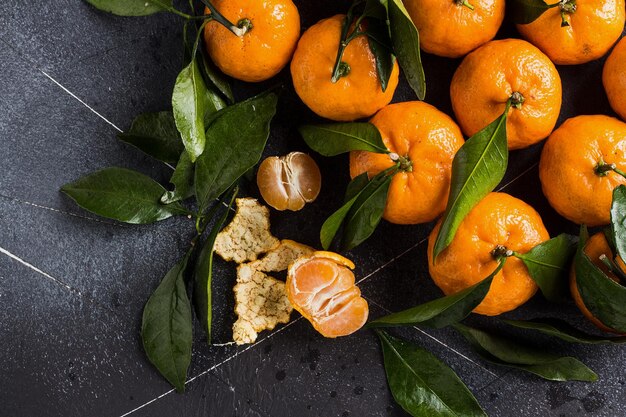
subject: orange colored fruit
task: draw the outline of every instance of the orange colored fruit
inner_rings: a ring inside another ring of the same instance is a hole
[[[590,237],[585,245],[584,252],[596,266],[602,270],[608,277],[617,282],[620,280],[611,272],[607,268],[598,257],[604,254],[610,259],[613,259],[613,254],[603,233],[601,232]],[[570,273],[570,290],[573,298],[576,304],[583,314],[597,327],[606,332],[620,333],[606,326],[588,310],[583,301],[577,286],[575,268],[572,267]],[[626,266],[618,256],[616,264],[624,271],[626,271]]]
[[[204,31],[205,45],[212,60],[224,73],[237,79],[250,82],[258,82],[271,78],[287,65],[293,53],[300,34],[300,18],[298,10],[291,0],[212,0],[213,6],[228,20],[240,28],[250,28],[241,36],[235,35],[221,24],[214,20],[207,24]],[[210,14],[208,7],[204,13]]]
[[[429,272],[435,284],[447,295],[456,293],[481,281],[491,274],[498,267],[498,262],[491,252],[498,246],[520,253],[526,253],[537,245],[549,239],[549,235],[538,213],[526,203],[505,193],[490,193],[470,211],[461,223],[450,245],[440,253],[436,260],[432,262],[434,244],[441,225],[440,220],[429,237],[428,246]],[[535,294],[537,287],[526,267],[520,259],[512,256],[507,259],[503,268],[494,277],[489,291],[484,299],[475,309],[475,313],[492,316],[513,310],[526,302]]]
[[[626,178],[612,171],[605,171],[600,167],[615,164],[618,169],[626,170],[626,124],[613,117],[601,115],[586,115],[568,119],[557,129],[552,134],[546,142],[540,158],[539,171],[543,192],[551,205],[559,214],[576,223],[592,226],[609,224],[613,189],[621,184],[626,184]]]
[[[455,58],[465,55],[480,46],[494,38],[503,21],[505,12],[505,0],[404,0],[404,4],[419,32],[421,48],[426,52],[441,56]]]
[[[320,116],[337,121],[349,121],[370,116],[390,102],[398,83],[399,69],[396,61],[386,89],[384,92],[378,79],[375,58],[369,47],[367,37],[362,35],[351,41],[345,49],[342,60],[350,69],[335,82],[331,81],[332,74],[338,51],[345,15],[337,15],[330,18],[322,20],[311,27],[304,33],[299,41],[291,63],[291,71],[294,87],[298,95],[309,108]]]
[[[561,80],[555,67],[541,51],[527,42],[515,38],[488,42],[465,57],[453,77],[450,89],[452,105],[457,121],[466,135],[472,136],[492,122],[504,112],[508,100],[517,100],[518,105],[510,108],[506,125],[509,149],[521,149],[536,143],[547,137],[553,130],[560,112],[562,97]]]
[[[523,37],[543,51],[555,64],[566,65],[582,64],[603,57],[619,38],[623,30],[625,21],[625,0],[565,0],[560,7],[554,7],[547,10],[537,19],[532,23],[524,25],[517,25],[518,30]],[[563,18],[569,25],[562,26]],[[561,11],[565,13],[562,19]]]
[[[310,256],[300,258],[289,266],[286,284],[286,292],[289,300],[293,307],[305,317],[319,333],[325,337],[332,338],[352,334],[362,327],[367,320],[369,311],[367,302],[361,296],[359,288],[355,286],[355,277],[352,271],[354,264],[349,260],[337,254],[330,252],[319,251]]]
[[[305,204],[314,201],[317,197],[321,188],[321,173],[315,161],[308,155],[301,152],[293,152],[279,158],[275,156],[266,158],[260,165],[257,174],[257,182],[261,195],[267,204],[278,210],[286,210],[297,211],[303,208]]]
[[[615,47],[607,59],[604,66],[603,73],[603,82],[605,90],[612,108],[623,120],[626,120],[626,38],[623,38]]]
[[[464,142],[460,129],[451,118],[434,107],[423,102],[414,101],[387,105],[370,121],[379,129],[386,147],[401,158],[401,169],[392,179],[383,218],[393,223],[402,224],[416,224],[432,221],[445,210],[450,186],[452,162],[455,154]],[[353,178],[367,171],[370,178],[395,164],[388,155],[353,150],[350,155],[350,174]]]

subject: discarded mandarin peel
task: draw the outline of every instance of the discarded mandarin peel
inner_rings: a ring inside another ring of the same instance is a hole
[[[274,156],[266,158],[260,165],[257,175],[257,182],[261,195],[267,204],[280,211],[286,210],[297,211],[302,209],[306,203],[313,202],[319,194],[321,187],[321,173],[315,161],[308,155],[301,152],[293,152],[285,156],[279,157]]]
[[[349,260],[337,254],[330,252],[318,251],[307,257],[300,258],[289,267],[286,285],[287,296],[293,307],[305,317],[322,336],[332,338],[349,335],[357,331],[366,323],[369,312],[367,301],[361,297],[360,289],[355,286],[355,277],[352,271],[354,264]]]

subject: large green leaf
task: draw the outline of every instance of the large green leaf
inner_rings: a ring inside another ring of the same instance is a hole
[[[511,2],[509,6],[513,19],[516,24],[527,24],[531,23],[540,17],[546,11],[552,7],[541,0],[510,0]]]
[[[173,164],[177,162],[184,148],[174,119],[173,113],[169,111],[154,113],[147,113],[141,114],[135,118],[128,132],[118,134],[119,139],[139,149],[145,153],[161,161]]]
[[[172,0],[85,0],[86,2],[103,11],[122,16],[144,16],[167,10],[172,8]]]
[[[81,178],[74,182],[64,185],[61,190],[73,199],[79,206],[100,216],[109,218],[128,223],[137,224],[151,223],[171,217],[172,215],[187,214],[186,210],[177,203],[166,205],[160,204],[160,199],[166,190],[161,185],[150,178],[138,172],[122,168],[111,167],[93,173]]]
[[[452,176],[449,196],[441,227],[435,242],[432,261],[436,263],[436,258],[451,242],[461,222],[474,206],[495,188],[500,182],[505,174],[508,162],[508,148],[506,132],[507,110],[501,116],[467,140],[454,157],[452,168]]]
[[[576,251],[576,237],[566,234],[562,234],[558,236],[540,244],[525,254],[515,253],[515,256],[522,260],[528,269],[532,278],[537,284],[546,298],[551,301],[557,302],[564,301],[569,293],[568,284],[568,278],[569,268],[572,258]]]
[[[201,55],[202,69],[205,76],[205,81],[209,82],[227,99],[229,104],[233,104],[235,100],[230,84],[223,74],[217,69],[213,63],[207,56],[205,48],[202,48]]]
[[[466,289],[455,294],[450,295],[410,308],[406,310],[388,315],[368,323],[367,327],[385,327],[415,325],[420,325],[438,328],[444,327],[459,322],[465,318],[480,304],[487,294],[494,277],[502,268],[507,260],[503,258],[499,263],[497,268],[487,277],[483,280]]]
[[[525,321],[517,320],[501,320],[505,323],[515,327],[530,330],[537,331],[546,335],[553,336],[570,343],[593,344],[619,344],[626,343],[626,337],[616,337],[608,338],[589,334],[579,330],[568,323],[562,320],[554,318],[537,318]]]
[[[391,31],[391,37],[393,49],[406,78],[409,84],[421,101],[425,98],[426,90],[426,86],[424,70],[421,62],[419,34],[401,0],[388,0],[388,13]]]
[[[529,372],[548,380],[557,381],[568,381],[572,380],[593,382],[597,380],[597,375],[583,363],[572,357],[564,357],[548,352],[543,348],[536,348],[516,343],[512,338],[493,334],[457,323],[454,327],[458,332],[466,338],[481,357],[489,362],[499,365],[515,368]]]
[[[187,372],[191,360],[192,342],[192,317],[190,301],[187,296],[184,277],[189,257],[189,254],[167,273],[144,307],[141,331],[141,335],[144,349],[150,361],[167,380],[180,392],[184,391]]]
[[[202,77],[196,60],[192,60],[190,64],[181,71],[176,80],[172,97],[173,112],[177,127],[181,135],[185,148],[189,154],[193,163],[203,152],[205,145],[205,125],[204,121],[208,106],[210,105],[208,91],[204,81]]]
[[[169,182],[175,186],[174,191],[167,191],[161,198],[162,203],[167,204],[186,199],[194,195],[194,165],[191,160],[187,151],[183,151],[177,164],[174,172]]]
[[[215,114],[211,123],[206,132],[206,141],[205,152],[197,159],[195,173],[195,184],[196,196],[201,210],[205,209],[212,201],[224,192],[259,161],[269,135],[270,123],[276,111],[277,97],[274,93],[266,93],[228,107]]]
[[[380,132],[373,124],[365,122],[366,123],[340,123],[320,125],[305,125],[300,127],[299,130],[308,146],[315,151],[325,156],[333,156],[356,150],[368,151],[378,153],[388,153],[389,151],[383,142]]]
[[[611,229],[613,233],[613,240],[615,243],[616,256],[617,255],[626,261],[626,186],[621,185],[614,189],[611,210]]]
[[[410,415],[416,417],[487,417],[485,413],[473,395],[465,385],[451,369],[428,351],[407,341],[393,337],[385,332],[380,330],[376,332],[381,342],[388,385],[396,402]]]

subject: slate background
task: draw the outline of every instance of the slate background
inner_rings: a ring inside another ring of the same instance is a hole
[[[185,416],[343,416],[404,416],[387,389],[377,341],[369,331],[338,340],[324,340],[301,318],[271,333],[264,332],[254,346],[206,346],[198,327],[186,394],[176,395],[145,359],[138,334],[143,305],[166,271],[182,256],[195,229],[188,219],[178,218],[147,226],[129,226],[98,218],[78,208],[58,191],[63,184],[100,168],[113,165],[137,169],[166,184],[170,169],[115,139],[117,131],[127,129],[136,113],[168,109],[172,87],[182,61],[181,18],[165,14],[142,18],[118,18],[98,12],[79,0],[23,1],[11,0],[0,3],[0,416]],[[490,416],[625,416],[625,348],[617,346],[575,346],[522,333],[531,343],[580,358],[599,374],[598,383],[555,383],[481,362],[462,339],[451,330],[407,329],[397,332],[427,348],[451,366],[468,385]],[[404,227],[383,223],[369,241],[347,255],[355,261],[364,296],[370,301],[372,318],[441,296],[427,276],[424,241],[432,225]],[[326,179],[319,199],[298,214],[272,212],[273,233],[316,246],[320,223],[339,205],[348,177],[346,156],[325,159],[315,155]],[[576,114],[612,113],[600,83],[603,60],[582,66],[558,68],[565,88],[561,121]],[[510,169],[503,183],[505,190],[538,208],[552,234],[577,229],[554,214],[541,194],[536,165],[542,144],[511,155]],[[278,77],[285,85],[266,155],[307,149],[295,129],[300,123],[317,120],[293,94],[287,70]],[[459,61],[423,55],[428,82],[427,101],[451,115],[448,84]],[[231,338],[233,266],[218,262],[215,286],[217,342],[228,342]],[[593,332],[573,305],[553,307],[538,296],[508,317],[558,316]],[[321,18],[347,10],[348,1],[324,0],[313,1],[298,1],[304,30]],[[240,99],[277,82],[256,85],[233,84]],[[412,100],[414,96],[403,80],[394,101]],[[494,321],[474,316],[469,322],[491,328]],[[514,29],[504,29],[499,37],[517,36]]]

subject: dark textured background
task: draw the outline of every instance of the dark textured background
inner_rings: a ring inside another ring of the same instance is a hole
[[[0,416],[149,416],[160,417],[183,416],[403,416],[388,392],[376,338],[367,330],[339,340],[324,340],[305,320],[297,319],[271,333],[262,333],[256,345],[207,347],[198,328],[186,394],[176,395],[145,359],[138,336],[142,306],[167,270],[182,256],[195,230],[186,218],[171,219],[154,225],[133,227],[98,218],[80,209],[58,191],[61,185],[100,168],[113,165],[137,169],[165,183],[172,171],[114,138],[119,129],[127,129],[136,113],[168,109],[172,87],[182,61],[181,18],[165,14],[142,18],[117,18],[97,11],[78,0],[0,1]],[[618,346],[572,346],[543,337],[528,341],[560,353],[578,356],[599,374],[598,383],[552,383],[515,371],[483,364],[454,331],[407,329],[398,332],[435,353],[459,374],[491,416],[625,416],[625,350]],[[373,317],[441,296],[427,275],[424,240],[432,225],[402,227],[383,223],[369,241],[350,253]],[[326,178],[320,198],[298,214],[272,212],[273,232],[281,238],[293,238],[315,246],[320,223],[339,205],[348,179],[346,156],[327,159],[316,156]],[[611,113],[601,85],[601,61],[581,66],[559,68],[564,84],[564,105],[560,121],[575,114]],[[541,144],[525,151],[512,153],[509,171],[504,182],[506,191],[529,202],[540,211],[551,233],[577,230],[574,226],[558,219],[541,194],[536,165]],[[266,154],[277,154],[306,149],[295,126],[316,118],[294,97],[286,70],[278,77],[286,83]],[[215,282],[217,340],[222,343],[231,340],[234,266],[219,262]],[[459,61],[425,55],[424,63],[428,81],[427,101],[451,115],[448,84]],[[509,317],[559,316],[592,331],[573,305],[551,307],[539,295]],[[298,1],[304,30],[321,18],[346,10],[348,2],[332,0]],[[258,86],[234,85],[240,99],[276,82]],[[415,99],[404,81],[396,94],[396,101]],[[473,316],[470,322],[492,328],[494,320]],[[511,28],[499,37],[516,36]]]

